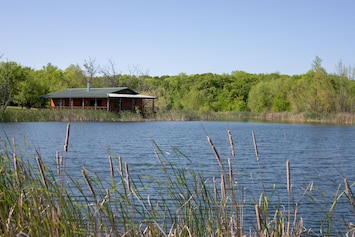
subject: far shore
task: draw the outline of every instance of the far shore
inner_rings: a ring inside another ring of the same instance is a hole
[[[209,112],[187,111],[175,111],[157,112],[153,114],[147,114],[143,116],[141,114],[128,112],[117,113],[113,113],[105,111],[85,110],[80,109],[74,110],[27,109],[11,107],[4,113],[0,113],[0,122],[38,122],[61,121],[65,122],[84,121],[107,122],[141,121],[241,121],[287,123],[306,123],[321,124],[338,125],[351,126],[355,125],[355,113],[320,114],[312,113],[301,113],[281,112],[273,113],[269,112],[263,113],[241,112],[232,111],[230,112]]]

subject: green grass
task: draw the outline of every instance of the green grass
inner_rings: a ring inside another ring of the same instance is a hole
[[[38,150],[33,158],[15,144],[16,141],[6,138],[0,144],[0,236],[16,236],[19,232],[33,236],[313,236],[317,235],[328,236],[334,234],[333,221],[336,204],[341,200],[346,200],[355,213],[355,197],[352,191],[354,184],[345,179],[339,190],[335,190],[334,199],[324,217],[327,223],[318,230],[309,230],[298,213],[298,207],[306,196],[311,196],[312,185],[305,186],[300,197],[294,197],[291,181],[292,164],[287,161],[285,182],[287,183],[288,202],[272,205],[274,196],[265,192],[258,150],[254,132],[252,132],[252,140],[254,144],[256,160],[259,167],[260,183],[263,189],[255,199],[255,226],[251,229],[245,229],[243,212],[246,206],[238,180],[240,176],[236,162],[232,133],[227,130],[230,146],[230,156],[226,158],[219,155],[218,149],[214,145],[211,137],[206,136],[220,170],[212,177],[206,177],[201,173],[170,161],[156,143],[153,143],[158,166],[155,172],[160,172],[159,179],[148,175],[139,177],[131,176],[129,164],[120,157],[109,155],[107,165],[110,171],[107,177],[98,177],[94,172],[83,167],[81,171],[81,179],[75,180],[66,172],[66,152],[56,152],[57,168],[53,170],[44,164]],[[347,232],[342,234],[355,235],[355,228],[349,223],[345,223]],[[181,159],[190,159],[176,149],[174,154]],[[67,126],[67,135],[71,127]]]

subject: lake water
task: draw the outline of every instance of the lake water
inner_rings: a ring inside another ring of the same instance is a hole
[[[246,222],[254,222],[254,200],[258,200],[261,188],[258,164],[256,160],[251,131],[255,131],[259,154],[263,182],[267,193],[271,194],[273,186],[277,185],[274,200],[283,202],[287,199],[285,162],[289,159],[291,166],[291,179],[295,200],[300,199],[307,185],[312,184],[312,190],[309,194],[313,195],[313,202],[307,194],[300,206],[305,226],[316,229],[326,210],[330,208],[331,202],[339,184],[343,185],[340,190],[344,190],[343,177],[347,177],[349,183],[355,182],[355,126],[338,126],[233,122],[120,122],[116,123],[72,122],[70,132],[69,147],[66,157],[67,172],[73,177],[81,178],[81,168],[85,167],[96,172],[103,177],[109,176],[109,165],[107,157],[111,155],[122,157],[123,162],[128,163],[131,177],[143,176],[147,174],[160,178],[162,171],[151,167],[157,167],[159,163],[154,152],[153,141],[158,145],[168,160],[186,168],[201,172],[208,178],[217,175],[219,167],[214,154],[206,138],[209,134],[225,165],[231,153],[227,132],[230,128],[234,141],[236,156],[232,163],[239,173],[239,184],[244,190],[245,202],[251,204],[245,208]],[[43,160],[50,166],[55,167],[55,152],[59,151],[62,156],[67,123],[57,122],[47,122],[43,123],[0,123],[0,151],[6,138],[15,138],[16,143],[26,147],[26,152],[35,157],[35,149],[39,150]],[[343,216],[348,221],[355,222],[354,214],[346,199],[342,197],[335,213],[335,218],[340,227]],[[188,157],[176,156],[176,148]]]

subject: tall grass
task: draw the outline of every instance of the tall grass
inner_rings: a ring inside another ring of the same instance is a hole
[[[330,224],[326,232],[310,231],[298,212],[298,208],[306,196],[310,195],[313,188],[312,183],[305,187],[300,197],[294,196],[290,162],[286,161],[285,180],[288,197],[287,203],[274,203],[272,194],[267,194],[264,186],[256,135],[253,130],[251,140],[254,144],[256,164],[259,168],[261,191],[260,195],[252,205],[255,211],[254,225],[248,227],[245,222],[245,209],[250,207],[243,194],[243,188],[239,182],[238,163],[231,131],[227,131],[230,148],[229,157],[221,157],[211,137],[207,135],[207,141],[215,156],[219,171],[211,177],[172,162],[154,141],[153,146],[160,178],[154,177],[150,178],[135,176],[130,173],[130,167],[121,157],[109,156],[107,165],[110,171],[106,177],[100,177],[94,172],[83,166],[81,173],[82,178],[74,180],[66,171],[66,158],[69,147],[70,124],[68,124],[64,139],[64,152],[56,151],[57,169],[52,169],[43,162],[40,152],[36,150],[36,155],[32,159],[20,152],[15,140],[5,139],[0,150],[0,236],[15,236],[19,234],[23,236],[238,236],[311,236],[324,235],[329,236],[334,233],[332,229],[332,215],[340,199],[346,199],[355,214],[355,197],[352,191],[354,184],[344,178],[344,184],[340,186],[326,215]],[[355,236],[355,225],[348,223],[346,235]],[[190,159],[177,150],[175,155],[186,159]]]
[[[35,122],[58,121],[63,121],[67,122],[74,121],[121,121],[123,116],[124,119],[129,118],[141,119],[140,117],[132,113],[130,117],[123,113],[123,115],[118,114],[111,112],[95,110],[73,109],[75,110],[61,110],[39,109],[8,109],[6,113],[0,113],[0,122]]]
[[[110,112],[99,110],[87,110],[83,109],[63,110],[37,109],[21,109],[14,107],[9,107],[6,113],[0,113],[0,122],[24,122],[47,121],[63,121],[67,122],[76,121],[144,121],[148,120],[163,121],[263,121],[278,122],[301,123],[317,123],[328,124],[351,125],[355,125],[355,113],[349,113],[326,114],[306,113],[292,113],[288,112],[268,113],[255,113],[243,111],[215,112],[203,112],[187,110],[179,110],[159,112],[155,113],[142,115],[138,113],[134,113],[126,111],[118,113]]]

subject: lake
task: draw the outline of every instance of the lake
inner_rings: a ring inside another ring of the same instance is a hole
[[[162,173],[157,167],[159,163],[154,151],[155,143],[168,160],[188,169],[203,173],[207,177],[219,176],[219,167],[213,151],[205,136],[210,136],[225,166],[231,153],[227,130],[231,131],[235,147],[236,158],[232,158],[232,165],[239,174],[238,183],[243,190],[246,205],[245,212],[246,221],[250,226],[255,225],[253,204],[259,197],[261,189],[260,173],[255,153],[252,137],[252,129],[255,133],[259,154],[262,179],[267,194],[271,195],[274,185],[276,189],[273,200],[287,204],[286,175],[286,160],[290,160],[291,168],[291,182],[295,201],[301,198],[307,185],[312,185],[312,189],[302,200],[299,212],[303,215],[304,226],[315,229],[319,228],[320,222],[324,217],[324,211],[328,210],[340,183],[340,191],[344,190],[343,177],[347,177],[349,183],[355,182],[355,126],[334,126],[303,124],[282,124],[238,122],[195,122],[72,122],[70,131],[69,146],[66,156],[66,170],[72,177],[81,179],[81,169],[85,167],[96,172],[101,177],[109,176],[108,156],[121,156],[124,163],[128,163],[131,176],[135,177],[147,175],[163,178]],[[33,123],[0,123],[0,151],[7,138],[15,138],[16,144],[20,145],[23,155],[35,156],[37,149],[40,153],[44,162],[51,167],[55,168],[55,154],[57,150],[62,156],[67,123],[59,122]],[[343,197],[339,202],[335,214],[335,221],[341,230],[342,218],[349,222],[354,222],[354,215],[349,204]],[[179,151],[186,156],[179,155]]]

